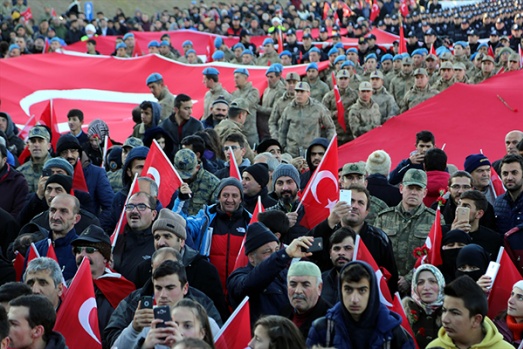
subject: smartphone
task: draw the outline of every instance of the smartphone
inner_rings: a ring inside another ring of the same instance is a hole
[[[168,306],[158,306],[154,308],[154,319],[159,319],[163,320],[163,322],[156,325],[157,329],[158,328],[162,327],[163,328],[167,327],[166,322],[172,320],[170,312],[170,307]]]
[[[52,169],[46,169],[42,171],[42,177],[48,177],[52,175],[53,174],[51,170]]]
[[[464,222],[469,222],[470,210],[470,208],[466,207],[457,207],[456,211],[456,215],[457,221]]]
[[[152,309],[153,307],[153,300],[152,296],[145,296],[141,297],[141,308],[144,309]]]
[[[493,284],[494,282],[496,277],[500,266],[500,264],[496,262],[491,261],[488,266],[487,271],[486,269],[485,275],[490,276]]]
[[[351,205],[351,201],[352,191],[350,190],[344,189],[340,189],[339,200],[339,201],[343,201],[350,205]]]
[[[311,246],[307,249],[306,249],[302,247],[302,251],[305,252],[318,252],[323,250],[323,238],[319,237],[320,238],[314,238],[314,239]]]

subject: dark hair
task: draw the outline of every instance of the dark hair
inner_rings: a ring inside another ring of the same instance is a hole
[[[463,192],[460,197],[460,199],[469,199],[473,201],[475,205],[478,210],[483,210],[486,214],[486,212],[488,208],[488,201],[483,193],[477,190],[470,190]]]
[[[139,105],[141,106],[139,106],[141,110],[144,110],[149,108],[149,109],[153,110],[152,105],[153,104],[149,101],[144,101]]]
[[[306,349],[305,343],[300,331],[292,321],[284,317],[276,315],[270,315],[261,318],[256,322],[253,328],[254,329],[259,325],[265,328],[270,339],[269,349]]]
[[[343,269],[340,275],[340,284],[343,284],[345,282],[358,282],[362,279],[365,278],[369,280],[369,282],[374,275],[371,276],[366,268],[362,264],[358,263],[354,263],[347,266]]]
[[[452,183],[452,179],[459,177],[464,177],[468,178],[471,182],[472,184],[472,177],[469,173],[465,171],[460,170],[455,172],[450,176],[448,183],[449,187]]]
[[[192,310],[195,316],[200,323],[201,326],[204,330],[205,334],[203,340],[214,349],[215,348],[214,343],[213,336],[207,313],[205,309],[201,304],[196,301],[186,298],[181,300],[174,306],[172,310],[182,307],[188,308]]]
[[[371,201],[371,195],[368,189],[364,186],[360,184],[351,184],[348,188],[348,190],[353,190],[360,193],[364,193],[367,199],[366,211],[367,210],[369,210]]]
[[[155,280],[159,278],[175,274],[177,275],[182,286],[187,285],[187,277],[185,268],[181,262],[169,260],[166,260],[159,265],[154,271],[152,275],[152,279]]]
[[[419,132],[416,135],[416,144],[418,144],[420,142],[426,142],[424,143],[432,142],[434,145],[435,143],[435,138],[433,134],[430,131],[424,130]]]
[[[9,324],[8,320],[7,313],[4,307],[0,305],[0,341],[1,341],[9,335]]]
[[[97,43],[96,40],[92,39],[88,39],[90,40],[87,40],[87,44],[88,43],[92,44],[96,46]]]
[[[348,227],[342,227],[338,229],[330,236],[329,240],[330,248],[335,244],[341,243],[344,239],[348,237],[352,237],[355,242],[356,238],[356,234],[354,230],[352,228]]]
[[[9,282],[0,286],[0,303],[7,303],[12,300],[20,296],[24,295],[28,295],[32,294],[32,289],[27,284],[20,282]]]
[[[3,158],[7,158],[8,153],[7,152],[7,148],[2,144],[0,144],[0,153]]]
[[[191,146],[192,150],[195,154],[198,153],[201,158],[205,149],[205,143],[201,136],[195,135],[189,135],[182,139],[181,144],[182,145],[187,146]]]
[[[258,214],[258,221],[264,224],[271,232],[275,233],[277,232],[281,234],[280,241],[283,240],[283,237],[286,236],[290,228],[290,224],[287,216],[283,211],[275,210],[268,211],[262,212]]]
[[[183,102],[184,103],[190,101],[191,101],[191,97],[185,94],[178,94],[175,98],[174,107],[176,108],[180,108]]]
[[[448,285],[444,287],[444,295],[462,299],[465,307],[470,313],[470,317],[480,314],[484,319],[488,310],[488,306],[487,299],[483,291],[470,276],[464,275],[457,278]]]
[[[522,140],[518,142],[516,146],[518,151],[523,151],[523,138]]]
[[[234,120],[238,118],[242,112],[244,112],[246,111],[242,109],[232,108],[228,110],[228,118]]]
[[[69,119],[72,117],[78,117],[78,118],[83,124],[84,119],[84,115],[82,111],[78,109],[72,109],[68,112],[67,117]]]
[[[424,163],[425,171],[445,171],[447,164],[447,157],[446,153],[442,150],[437,148],[430,148],[425,154],[424,159]]]
[[[148,193],[143,191],[139,191],[131,196],[131,197],[144,196],[148,199],[148,203],[151,209],[152,210],[156,210],[156,199]]]
[[[241,146],[239,147],[245,148],[246,144],[247,143],[245,138],[244,135],[237,133],[231,133],[224,139],[223,143],[228,142],[235,142],[239,144]]]
[[[217,74],[204,74],[204,76],[208,79],[215,81],[213,82],[218,82],[219,80],[219,78]]]
[[[42,337],[45,343],[48,343],[56,321],[56,312],[53,305],[45,296],[39,295],[23,295],[9,302],[10,307],[28,307],[28,316],[27,320],[30,327],[33,328],[39,325],[42,325],[44,329],[44,333]]]
[[[206,342],[200,339],[194,338],[184,338],[183,340],[176,343],[174,347],[178,347],[179,345],[183,345],[183,349],[212,349],[210,345]]]
[[[523,156],[520,155],[510,154],[505,156],[501,159],[500,170],[502,168],[504,164],[508,164],[516,162],[519,163],[521,169],[523,172]],[[501,172],[502,175],[502,171],[499,172]]]
[[[209,128],[196,132],[195,135],[200,136],[204,140],[206,149],[210,150],[214,153],[216,157],[223,159],[223,153],[221,150],[222,147],[220,138],[217,132],[214,129]]]
[[[140,106],[136,106],[136,107],[132,109],[132,119],[135,124],[138,124],[142,122],[141,117],[141,110]]]

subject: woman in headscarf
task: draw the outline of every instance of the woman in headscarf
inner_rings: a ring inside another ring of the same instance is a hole
[[[507,304],[507,310],[494,320],[494,322],[499,331],[503,335],[503,339],[518,348],[522,341],[523,337],[523,279],[514,284],[512,291]]]
[[[442,265],[437,266],[445,278],[445,283],[448,284],[455,279],[456,269],[456,264],[457,256],[463,247],[467,245],[472,243],[472,240],[468,233],[461,230],[456,229],[448,232],[443,236],[442,240],[441,251]]]
[[[490,261],[490,257],[488,253],[480,246],[475,244],[469,244],[461,249],[457,257],[456,266],[457,268],[456,273],[456,277],[467,275],[471,277],[474,281],[478,281],[481,276],[484,275],[488,267]]]
[[[411,297],[405,297],[402,301],[404,309],[415,336],[415,338],[420,348],[424,348],[434,339],[438,337],[438,331],[441,326],[441,310],[443,302],[443,289],[445,285],[445,280],[443,274],[434,266],[430,264],[423,264],[415,270],[411,287]]]

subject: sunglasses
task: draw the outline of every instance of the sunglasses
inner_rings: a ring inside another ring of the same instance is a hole
[[[93,253],[98,251],[98,249],[93,247],[74,247],[73,250],[74,254],[79,254],[83,252],[81,251],[84,251],[88,254],[93,254]]]

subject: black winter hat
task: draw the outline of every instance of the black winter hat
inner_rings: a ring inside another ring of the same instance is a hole
[[[245,168],[244,172],[247,172],[252,175],[256,182],[263,188],[267,186],[269,179],[268,166],[264,163],[258,163]]]
[[[257,222],[250,225],[249,226],[246,233],[245,248],[245,254],[247,255],[267,243],[274,241],[279,242],[276,236],[262,223]]]
[[[57,147],[56,151],[59,155],[62,151],[71,149],[75,149],[79,151],[81,153],[82,149],[80,144],[77,138],[74,136],[70,134],[61,135],[57,143]]]
[[[56,183],[62,186],[64,189],[66,193],[70,193],[73,185],[72,177],[60,174],[55,174],[50,176],[46,182],[45,186],[49,185],[51,183]]]

